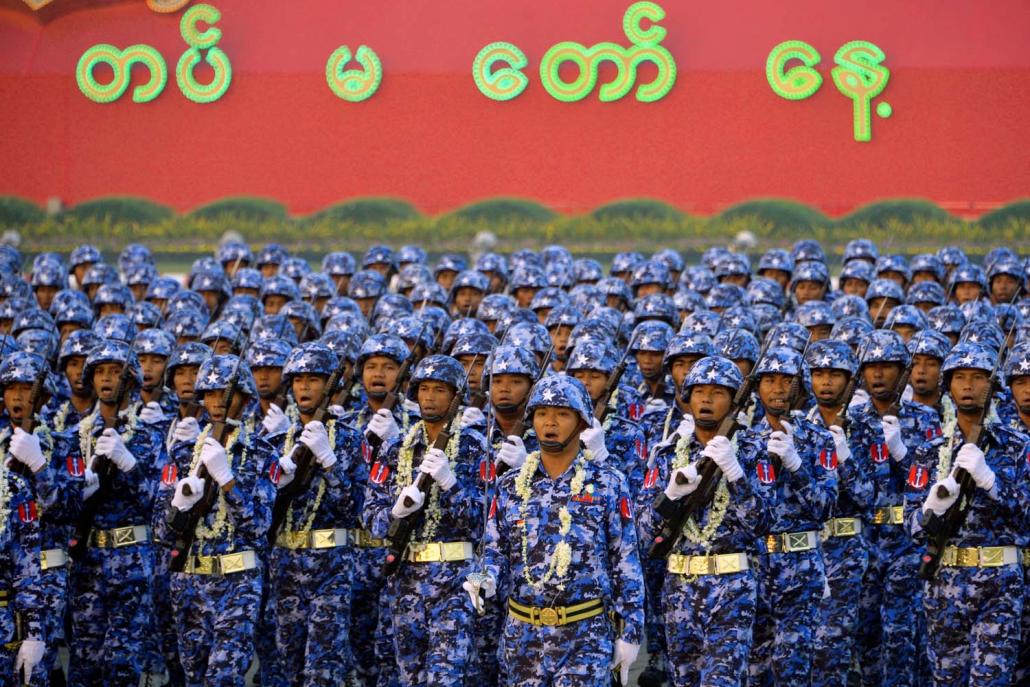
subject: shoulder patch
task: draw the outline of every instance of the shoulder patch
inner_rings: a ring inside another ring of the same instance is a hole
[[[385,464],[376,461],[371,470],[370,475],[370,480],[376,484],[382,484],[388,479],[390,472],[390,468]]]
[[[24,523],[30,523],[36,520],[38,516],[37,507],[35,500],[30,500],[18,505],[18,511],[19,519]]]
[[[756,466],[757,477],[762,484],[771,484],[776,482],[776,472],[775,467],[771,461],[764,459],[757,461]]]
[[[913,464],[910,468],[907,480],[908,485],[914,489],[922,490],[926,487],[929,481],[929,470],[917,464]]]
[[[632,520],[632,508],[628,498],[624,496],[620,498],[620,513],[622,518],[624,522]]]
[[[269,468],[269,478],[273,484],[278,484],[282,474],[282,471],[278,461],[273,461]]]
[[[645,475],[643,486],[645,489],[649,489],[653,487],[657,481],[659,471],[657,467],[651,467]],[[1027,458],[1030,460],[1030,457]]]
[[[873,462],[879,464],[886,462],[889,457],[889,452],[886,443],[870,444],[870,456]]]
[[[824,448],[820,453],[819,458],[819,463],[825,470],[836,470],[838,466],[838,455],[835,449],[828,449]]]
[[[164,466],[162,470],[161,483],[167,486],[170,486],[175,484],[177,480],[177,465],[171,463]]]
[[[85,473],[85,461],[79,456],[75,456],[69,455],[66,459],[66,468],[69,475],[76,477],[82,477]]]

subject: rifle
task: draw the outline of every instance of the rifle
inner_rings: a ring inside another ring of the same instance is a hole
[[[417,363],[415,351],[421,340],[426,324],[423,323],[410,354],[401,365],[396,378],[393,389],[387,392],[382,404],[382,408],[387,409],[392,413],[398,402],[403,396],[411,369]],[[366,440],[370,449],[370,461],[373,461],[381,447],[383,442],[382,438],[373,433],[367,433]]]
[[[697,489],[691,494],[677,501],[668,499],[663,492],[655,499],[654,508],[665,521],[661,531],[652,543],[649,552],[651,558],[667,558],[690,516],[706,507],[714,497],[716,489],[721,478],[720,469],[711,458],[703,457],[697,464],[700,481]],[[723,436],[730,439],[740,427],[736,419],[738,413],[750,403],[751,396],[758,383],[758,376],[756,372],[772,341],[772,337],[768,337],[765,341],[753,368],[735,394],[729,411],[720,424],[717,430],[717,436]]]
[[[292,459],[297,466],[294,478],[290,483],[278,491],[273,508],[271,525],[268,532],[269,543],[274,545],[279,530],[284,522],[293,500],[308,489],[314,476],[314,456],[309,448],[298,441]],[[312,421],[326,422],[330,417],[329,407],[332,403],[336,389],[351,363],[344,361],[333,372],[327,382],[321,398],[312,415]]]
[[[636,337],[634,336],[627,345],[620,360],[607,379],[603,390],[594,406],[594,416],[598,421],[603,420],[608,410],[608,405],[612,396],[617,389],[628,363],[628,358]]]
[[[97,477],[99,485],[97,491],[88,499],[84,501],[72,536],[69,540],[69,554],[72,559],[78,561],[82,560],[86,553],[96,514],[102,499],[109,492],[113,465],[107,456],[96,454],[93,459],[91,469]],[[105,430],[114,427],[117,423],[119,410],[129,391],[129,383],[133,372],[127,360],[121,370],[113,398],[114,412],[111,422],[104,420]]]
[[[941,517],[931,512],[925,526],[928,536],[927,547],[921,558],[919,573],[921,579],[929,581],[935,577],[948,541],[955,536],[966,520],[976,486],[971,474],[963,468],[955,468],[954,477],[960,487],[957,499]],[[992,371],[979,416],[966,437],[966,442],[981,447],[989,436],[983,431],[989,411],[992,397],[1000,385],[998,377],[1002,362],[1006,356],[1010,337],[1015,325],[1015,317],[1013,323],[1001,346]],[[947,488],[941,485],[936,493],[942,498],[949,496]]]
[[[551,346],[546,353],[544,359],[530,388],[526,398],[532,395],[533,389],[546,373],[546,371],[550,365],[554,350],[553,341]],[[525,431],[525,418],[524,416],[516,422],[511,431],[511,435],[521,437]],[[495,470],[495,478],[500,478],[510,467],[507,463],[497,462]]]
[[[387,556],[383,569],[384,575],[390,576],[399,570],[417,523],[421,521],[417,516],[422,512],[422,508],[402,518],[391,518],[387,535],[389,543]],[[468,381],[467,373],[462,388],[456,389],[445,415],[442,428],[433,443],[433,449],[445,450],[451,438],[450,427],[459,411],[464,394],[463,393]],[[413,483],[422,493],[427,500],[433,481],[431,476],[420,471]],[[414,503],[406,496],[404,504],[409,507]]]
[[[858,370],[851,376],[842,394],[840,409],[830,424],[846,430],[849,422],[847,414],[850,404],[861,383]],[[859,356],[860,362],[868,346],[868,342],[863,345],[863,349]]]
[[[204,481],[201,499],[188,511],[181,511],[169,504],[166,517],[171,529],[177,536],[170,554],[169,571],[174,572],[182,572],[195,539],[196,528],[215,506],[220,488],[216,481],[211,479],[205,466],[201,464],[197,471],[197,476]],[[230,407],[237,390],[239,373],[243,356],[241,351],[237,358],[235,370],[225,390],[223,397],[224,419],[216,422],[212,417],[210,436],[224,446],[232,427],[229,418]],[[190,495],[189,485],[183,485],[183,494]]]
[[[34,381],[30,393],[29,407],[20,423],[20,427],[26,434],[32,434],[36,425],[36,416],[41,410],[43,404],[42,399],[45,383],[49,373],[48,367],[44,365]],[[24,477],[31,479],[32,473],[28,466],[20,461],[15,460],[10,463],[10,469]]]

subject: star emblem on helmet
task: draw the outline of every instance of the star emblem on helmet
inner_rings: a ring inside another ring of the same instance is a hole
[[[872,356],[877,357],[882,356],[884,352],[883,348],[879,346],[875,347],[871,351]]]
[[[425,375],[430,376],[434,374],[436,368],[434,364],[430,364],[426,366],[424,371]]]
[[[820,365],[826,367],[830,366],[831,362],[831,357],[828,355],[823,355],[819,362]]]
[[[967,353],[959,359],[958,364],[961,365],[968,365],[973,363],[973,354]]]
[[[212,370],[207,377],[207,383],[213,385],[218,383],[220,378],[216,371]]]
[[[781,369],[781,365],[779,360],[774,359],[770,364],[770,370],[774,371],[778,371]]]
[[[509,360],[506,358],[499,360],[496,369],[503,371],[507,370],[509,366]]]
[[[789,342],[789,336],[786,334],[781,334],[779,338],[779,344],[783,345],[787,345]]]
[[[542,393],[542,397],[545,402],[549,402],[553,401],[556,395],[553,389],[547,389]]]
[[[1025,359],[1019,363],[1019,370],[1022,372],[1026,371],[1030,371],[1030,359]]]

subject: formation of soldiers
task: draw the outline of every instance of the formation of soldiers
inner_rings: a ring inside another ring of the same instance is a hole
[[[16,250],[0,247],[0,684],[137,686],[143,676],[164,674],[172,685],[243,685],[248,671],[259,685],[585,685],[625,684],[645,641],[647,660],[640,685],[1030,685],[1030,362],[1030,265],[1008,248],[993,248],[979,266],[956,247],[906,260],[858,239],[848,244],[835,282],[819,244],[805,240],[751,259],[716,247],[690,266],[674,251],[617,254],[608,270],[559,246],[477,257],[444,255],[431,266],[422,248],[373,246],[357,261],[345,251],[327,254],[318,272],[277,244],[259,251],[231,241],[194,264],[186,280],[160,275],[146,247],[129,245],[112,265],[92,246],[36,256],[28,268]]]

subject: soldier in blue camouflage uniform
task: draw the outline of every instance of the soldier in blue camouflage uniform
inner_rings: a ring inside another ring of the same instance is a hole
[[[911,359],[902,339],[896,332],[877,330],[868,335],[860,348],[860,372],[870,396],[869,400],[851,407],[848,414],[851,431],[849,444],[855,451],[870,456],[876,493],[869,532],[870,560],[860,599],[858,644],[863,685],[917,685],[917,636],[920,587],[918,578],[919,554],[903,522],[904,495],[907,489],[925,489],[929,476],[924,467],[934,449],[930,442],[940,434],[940,427],[935,412],[923,405],[900,400],[900,380]],[[896,412],[891,407],[896,400],[898,404]]]
[[[719,481],[714,500],[692,516],[676,540],[668,559],[661,559],[668,570],[660,593],[667,642],[669,679],[678,687],[702,684],[742,685],[746,682],[756,601],[757,579],[749,558],[757,552],[757,540],[768,531],[770,513],[767,498],[759,488],[754,467],[762,447],[743,432],[729,438],[717,435],[718,426],[731,411],[734,391],[744,382],[738,367],[728,359],[710,355],[694,365],[684,380],[682,392],[692,411],[668,438],[652,450],[653,465],[638,500],[642,510],[638,528],[648,548],[664,526],[666,510],[694,492],[700,484],[699,463],[710,460],[719,468],[714,475]]]
[[[857,629],[859,597],[869,558],[866,524],[875,494],[871,473],[871,462],[866,454],[851,446],[846,428],[839,418],[847,414],[845,391],[858,369],[858,359],[848,344],[833,339],[813,343],[804,356],[811,373],[813,391],[817,405],[807,414],[808,421],[828,429],[833,438],[833,448],[825,447],[826,457],[820,459],[836,464],[838,492],[831,519],[826,522],[821,536],[823,557],[829,594],[822,598],[819,627],[816,633],[813,662],[812,685],[845,687],[855,654],[854,640]]]
[[[934,475],[935,482],[928,493],[910,484],[908,522],[918,543],[937,534],[943,526],[942,516],[959,501],[959,470],[970,476],[973,486],[965,520],[946,544],[937,574],[926,583],[923,599],[928,629],[928,650],[934,685],[1011,685],[1020,643],[1020,619],[1023,609],[1023,576],[1018,545],[1025,535],[1030,509],[1030,478],[1028,474],[1026,436],[1012,432],[988,415],[979,443],[966,441],[974,425],[983,417],[985,401],[990,402],[991,375],[997,356],[993,350],[973,343],[960,343],[949,353],[942,367],[944,385],[956,406],[956,418],[933,443],[941,448],[923,457],[926,461],[913,465]]]
[[[353,665],[350,649],[350,610],[354,555],[350,540],[357,524],[356,493],[368,475],[362,456],[362,437],[356,429],[334,418],[322,423],[311,418],[323,395],[336,391],[326,388],[327,381],[339,364],[338,357],[322,343],[312,342],[299,345],[291,353],[283,369],[283,378],[289,383],[300,414],[282,435],[273,438],[279,460],[270,473],[280,492],[294,480],[298,466],[292,458],[301,443],[311,452],[313,479],[289,504],[283,525],[276,535],[270,561],[268,602],[275,612],[278,654],[282,669],[292,685],[336,685],[352,678]]]
[[[88,540],[76,543],[85,549],[82,559],[73,562],[70,601],[72,629],[70,685],[121,685],[136,687],[143,669],[145,640],[150,628],[152,605],[150,582],[155,568],[149,523],[160,472],[161,437],[134,413],[128,394],[116,408],[118,383],[124,367],[129,367],[129,385],[136,390],[143,381],[137,358],[127,343],[108,341],[90,351],[82,376],[97,394],[98,406],[77,425],[78,450],[71,455],[86,466],[86,499],[97,499]],[[101,456],[108,467],[109,475],[105,477],[96,469]]]
[[[508,685],[566,685],[607,686],[613,668],[626,680],[643,638],[644,592],[629,489],[625,477],[603,463],[591,459],[591,452],[581,447],[581,433],[594,421],[584,386],[572,378],[557,375],[540,381],[526,405],[526,414],[541,442],[541,451],[530,454],[521,467],[506,474],[498,482],[496,496],[491,505],[482,560],[483,573],[471,575],[463,585],[477,608],[498,589],[507,590],[508,611],[501,640],[501,658]]]
[[[664,353],[674,333],[669,325],[659,321],[649,321],[636,325],[631,338],[630,352],[634,359],[642,379],[637,390],[645,403],[649,404],[653,401],[661,401],[666,407],[672,403],[676,394],[676,390],[663,364]]]
[[[82,373],[88,353],[102,342],[101,338],[90,330],[79,330],[69,334],[61,346],[58,358],[57,371],[65,375],[71,393],[67,399],[51,398],[43,412],[44,422],[55,431],[64,432],[77,425],[81,419],[93,409],[95,402],[95,394],[91,385],[84,383]]]
[[[165,367],[175,347],[174,335],[159,329],[150,329],[137,334],[133,341],[132,346],[140,362],[144,381],[140,391],[140,401],[143,407],[139,411],[141,420],[153,426],[164,436],[167,432],[178,408],[178,400],[173,392],[165,387]]]
[[[670,339],[664,353],[663,363],[679,393],[674,397],[674,402],[667,405],[654,403],[645,409],[640,421],[648,446],[654,446],[666,440],[676,429],[688,409],[688,404],[682,397],[682,384],[693,365],[702,358],[715,354],[715,349],[710,338],[703,334],[688,333],[678,334]]]
[[[68,435],[53,432],[37,415],[34,431],[30,434],[23,430],[25,420],[33,413],[31,391],[41,372],[47,374],[47,362],[33,354],[17,352],[6,356],[0,366],[0,386],[3,392],[3,413],[0,419],[0,445],[11,462],[8,467],[23,475],[31,488],[38,510],[41,557],[39,565],[41,569],[39,595],[47,612],[42,616],[47,646],[38,677],[32,684],[46,685],[57,658],[57,641],[63,638],[68,591],[68,564],[67,543],[82,500],[84,465],[72,457]],[[42,389],[43,397],[36,402],[41,403],[54,391],[48,380]]]
[[[802,355],[792,348],[772,347],[754,369],[758,379],[758,394],[766,415],[748,431],[748,436],[764,447],[757,460],[756,470],[759,482],[771,505],[770,531],[757,558],[758,597],[753,650],[749,667],[750,685],[774,684],[783,685],[805,684],[810,681],[820,603],[826,586],[825,570],[820,548],[820,534],[837,498],[836,464],[833,439],[829,433],[806,420],[801,413],[790,413],[804,374]]]
[[[273,456],[271,446],[257,435],[253,419],[241,418],[243,408],[257,394],[250,369],[235,356],[227,355],[209,358],[201,367],[194,387],[212,419],[230,423],[223,444],[211,433],[211,423],[194,440],[174,444],[170,469],[175,492],[159,503],[168,516],[157,520],[156,537],[169,547],[175,546],[177,537],[190,534],[182,526],[205,493],[205,479],[198,475],[201,466],[218,487],[218,495],[209,512],[197,523],[192,549],[177,554],[187,557],[181,572],[172,572],[170,590],[181,659],[188,684],[244,685],[244,677],[253,655],[262,584],[260,549],[265,547],[275,488],[267,476]],[[229,408],[224,408],[226,389],[230,383],[236,384]]]
[[[400,568],[388,582],[395,643],[395,655],[402,684],[462,685],[473,668],[473,618],[460,587],[473,557],[473,542],[478,541],[482,526],[481,501],[476,478],[478,459],[487,451],[483,436],[471,428],[462,429],[460,417],[448,418],[447,410],[455,395],[465,393],[464,370],[453,358],[433,354],[420,361],[412,375],[409,395],[419,403],[422,418],[402,437],[397,437],[384,446],[372,468],[366,491],[362,522],[375,538],[385,538],[393,518],[417,517],[420,521]],[[450,418],[450,440],[444,450],[431,446]],[[419,472],[432,479],[428,497],[414,484]]]

